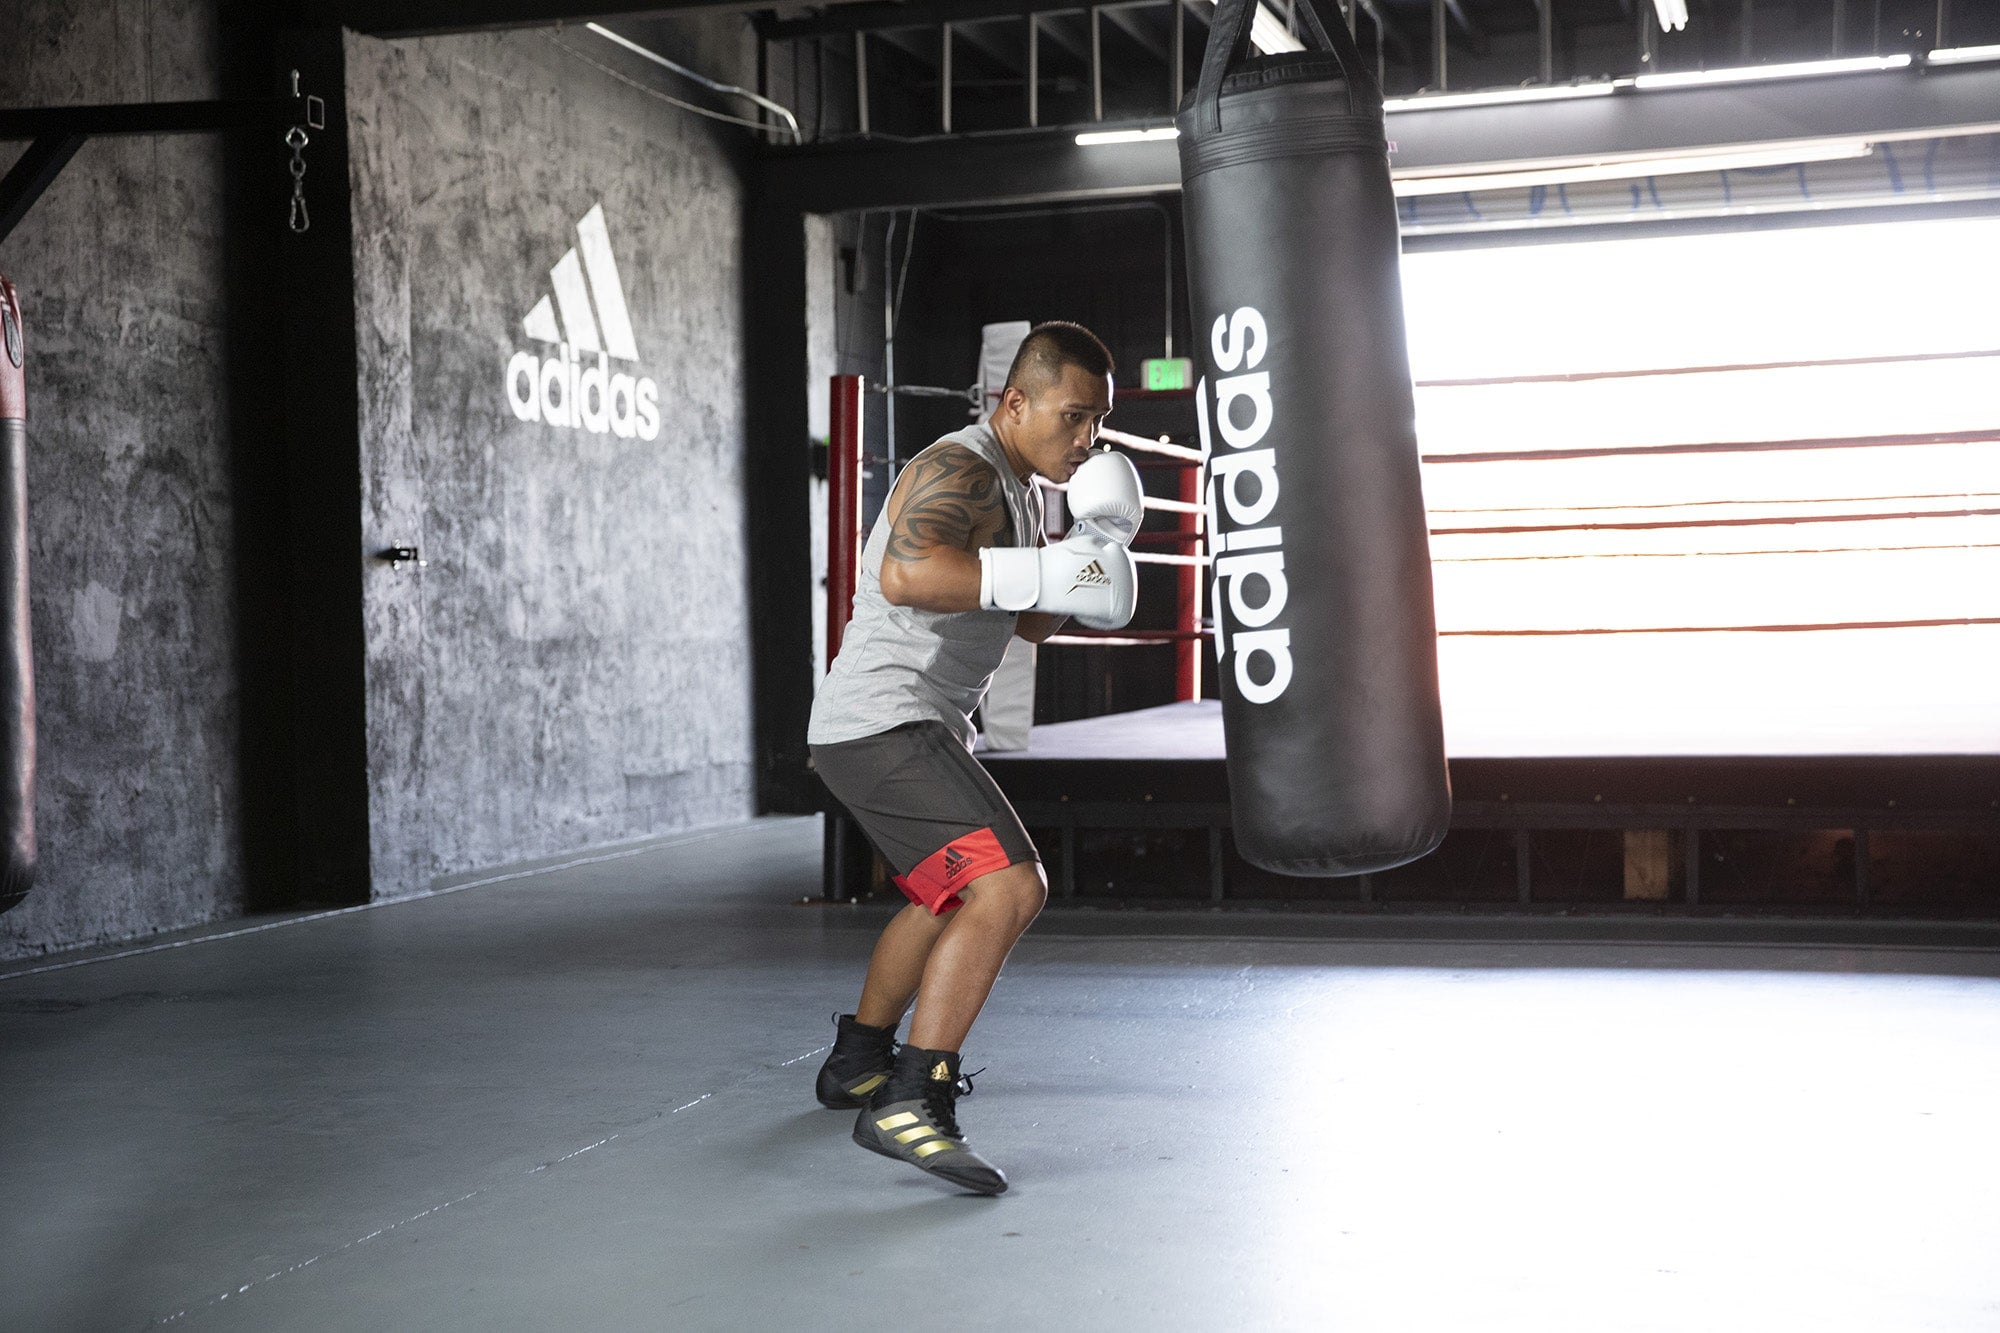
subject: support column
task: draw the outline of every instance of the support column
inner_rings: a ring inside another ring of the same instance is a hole
[[[758,813],[808,813],[815,809],[806,764],[805,735],[813,693],[811,590],[810,455],[805,311],[807,295],[804,215],[799,210],[752,195],[744,213],[746,459],[743,521],[749,558],[756,806]]]
[[[301,86],[328,98],[327,123],[307,148],[310,229],[282,237],[277,261],[281,312],[280,351],[289,520],[290,643],[297,715],[294,727],[301,902],[325,904],[361,903],[371,896],[364,607],[359,376],[355,324],[356,288],[346,109],[346,60],[342,30],[329,28],[284,33],[278,44],[279,66],[301,70]]]

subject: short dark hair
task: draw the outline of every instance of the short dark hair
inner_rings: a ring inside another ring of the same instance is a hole
[[[1029,395],[1059,381],[1065,366],[1074,364],[1092,376],[1111,376],[1115,371],[1115,362],[1106,346],[1096,335],[1079,324],[1065,321],[1051,321],[1035,326],[1021,343],[1008,373],[1005,387],[1014,387]]]

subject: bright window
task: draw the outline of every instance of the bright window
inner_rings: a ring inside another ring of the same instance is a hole
[[[1447,724],[1454,755],[2000,753],[2000,219],[1925,221],[1411,253],[1403,266],[1436,581]]]

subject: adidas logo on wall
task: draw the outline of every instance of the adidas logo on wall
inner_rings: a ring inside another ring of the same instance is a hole
[[[594,205],[576,226],[577,245],[567,251],[549,272],[554,297],[543,295],[521,322],[527,337],[556,348],[552,357],[519,350],[507,363],[506,390],[514,416],[521,421],[651,441],[660,435],[657,383],[652,379],[612,370],[611,362],[637,362],[638,353],[625,296],[610,245],[602,204]]]

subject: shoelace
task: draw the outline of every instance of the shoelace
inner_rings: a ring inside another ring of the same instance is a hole
[[[971,1094],[974,1089],[973,1078],[986,1071],[982,1068],[969,1074],[962,1074],[954,1081],[937,1080],[927,1083],[923,1099],[926,1110],[944,1133],[953,1138],[964,1138],[955,1121],[955,1105],[958,1097]]]

